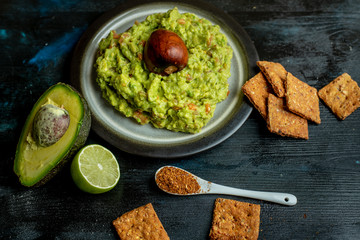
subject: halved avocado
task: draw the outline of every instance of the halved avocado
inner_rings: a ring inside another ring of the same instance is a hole
[[[38,186],[43,184],[52,178],[73,156],[85,143],[88,136],[91,124],[91,117],[89,108],[84,98],[71,86],[63,83],[59,83],[52,86],[38,99],[30,113],[25,123],[17,146],[14,164],[14,171],[19,178],[21,184],[25,186]],[[41,107],[49,102],[59,107],[62,107],[68,111],[70,116],[70,124],[64,135],[54,144],[47,147],[43,147],[36,143],[32,138],[33,121],[36,114]]]

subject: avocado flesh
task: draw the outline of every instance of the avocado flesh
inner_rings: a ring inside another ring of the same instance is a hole
[[[21,183],[25,186],[41,185],[54,176],[60,169],[74,154],[78,149],[84,145],[90,129],[90,114],[85,100],[71,86],[60,83],[49,88],[39,99],[35,104],[27,119],[23,128],[17,148],[14,165],[14,171],[18,176]],[[34,118],[41,106],[50,102],[57,106],[61,106],[69,112],[70,116],[70,123],[68,128],[65,133],[58,142],[48,147],[40,147],[32,138],[32,128]]]

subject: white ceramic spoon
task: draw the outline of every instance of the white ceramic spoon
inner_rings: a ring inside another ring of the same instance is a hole
[[[177,168],[184,171],[192,175],[196,179],[199,184],[201,188],[199,192],[195,193],[183,194],[179,194],[170,192],[163,189],[157,184],[160,189],[170,194],[183,196],[186,195],[211,194],[221,194],[239,196],[243,197],[250,198],[272,202],[285,205],[292,206],[297,203],[297,199],[294,195],[286,193],[271,192],[255,191],[241,189],[230,187],[225,186],[210,182],[206,180],[202,179],[191,173],[185,170]],[[165,166],[158,169],[155,174],[155,182],[157,183],[156,179],[158,173],[162,168],[167,167],[178,168],[173,166]]]

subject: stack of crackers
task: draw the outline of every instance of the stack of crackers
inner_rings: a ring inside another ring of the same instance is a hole
[[[261,71],[243,85],[242,90],[244,93],[266,121],[269,131],[282,136],[286,136],[295,138],[308,139],[308,120],[317,124],[321,124],[319,105],[319,96],[339,118],[343,120],[360,106],[360,89],[355,81],[346,73],[337,78],[318,92],[317,89],[298,79],[289,72],[279,63],[264,61],[258,61],[257,64]]]
[[[213,218],[209,236],[211,240],[226,239],[243,239],[254,240],[258,239],[260,223],[260,205],[242,202],[230,199],[218,198],[215,202],[213,213]],[[121,240],[129,240],[136,239],[151,240],[155,239],[160,240],[166,240],[170,239],[158,217],[151,203],[146,204],[146,205],[139,207],[124,214],[112,222]]]

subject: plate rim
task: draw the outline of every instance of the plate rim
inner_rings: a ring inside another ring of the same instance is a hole
[[[144,5],[181,3],[196,8],[214,15],[216,19],[220,21],[231,29],[232,33],[241,44],[244,49],[244,53],[248,66],[248,79],[255,74],[256,63],[259,59],[257,51],[253,43],[247,33],[240,24],[229,15],[222,10],[213,5],[200,0],[184,0],[180,1],[170,0],[158,0],[150,3],[144,0],[133,0],[120,5],[104,13],[93,22],[85,31],[80,38],[73,52],[71,64],[70,76],[72,85],[83,94],[83,89],[81,85],[81,64],[84,53],[90,41],[95,33],[114,18],[130,9]],[[253,109],[253,107],[244,98],[239,109],[223,127],[211,134],[204,137],[193,142],[169,146],[154,146],[150,144],[139,143],[135,141],[130,141],[129,137],[116,135],[107,126],[102,124],[101,119],[97,119],[92,113],[92,130],[106,141],[119,149],[128,153],[146,157],[161,158],[176,158],[188,156],[207,150],[219,144],[227,139],[237,131],[247,120]]]

